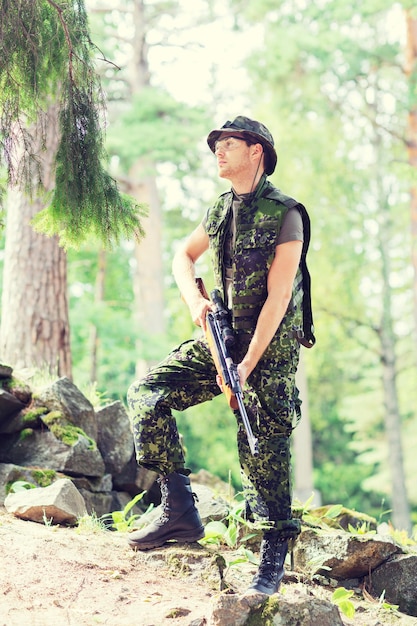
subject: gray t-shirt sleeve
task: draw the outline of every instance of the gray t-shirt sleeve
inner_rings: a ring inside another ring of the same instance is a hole
[[[292,241],[304,241],[303,227],[303,223],[301,215],[297,208],[292,208],[288,210],[288,211],[283,221],[280,232],[278,237],[277,244],[278,245]]]

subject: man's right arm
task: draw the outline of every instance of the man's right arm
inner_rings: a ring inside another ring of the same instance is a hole
[[[192,319],[196,324],[205,328],[206,312],[211,309],[210,303],[201,294],[195,280],[195,264],[197,260],[209,247],[209,238],[202,224],[200,224],[191,234],[179,248],[174,256],[172,266],[173,274],[182,296],[189,308]]]

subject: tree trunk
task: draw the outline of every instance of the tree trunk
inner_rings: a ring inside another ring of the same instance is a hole
[[[59,247],[57,237],[49,238],[34,231],[30,223],[34,215],[45,207],[41,196],[31,199],[16,187],[8,192],[2,307],[2,315],[0,333],[1,359],[15,368],[32,368],[43,369],[54,375],[72,377],[67,292],[67,264],[65,251]],[[50,107],[44,124],[40,119],[38,126],[38,142],[39,166],[46,191],[50,191],[55,183],[52,162],[58,144],[57,121],[57,107]],[[41,138],[41,126],[46,134]],[[42,152],[42,140],[46,143]]]
[[[102,304],[104,300],[107,257],[106,251],[101,249],[98,254],[98,268],[95,285],[95,295],[94,304],[98,307]],[[98,356],[100,341],[99,331],[96,324],[91,324],[90,345],[90,382],[93,384],[97,382],[98,377],[97,373],[98,367]]]
[[[147,169],[142,163],[138,163],[131,169],[130,176],[132,180],[136,179],[138,183],[133,189],[134,196],[142,203],[146,203],[149,207],[149,216],[141,221],[146,235],[140,243],[135,245],[135,258],[136,262],[133,282],[135,301],[135,307],[137,326],[140,331],[137,347],[136,377],[141,378],[153,362],[151,340],[157,341],[165,332],[163,281],[162,242],[161,224],[162,214],[155,180],[153,176],[143,177],[143,171]]]
[[[382,317],[380,331],[382,373],[385,411],[384,412],[385,428],[388,445],[388,461],[391,478],[392,521],[395,528],[411,533],[411,525],[410,510],[408,501],[404,465],[402,439],[401,433],[402,429],[402,422],[399,408],[396,375],[395,338],[393,328],[391,293],[391,288],[389,282],[390,272],[389,249],[388,243],[390,236],[388,226],[384,223],[380,235],[380,248],[383,268],[382,272],[383,286]]]
[[[375,196],[377,201],[379,230],[378,241],[381,260],[382,296],[381,307],[381,320],[379,334],[381,349],[381,359],[384,400],[384,417],[388,448],[388,461],[391,478],[392,521],[395,528],[411,532],[411,523],[410,510],[408,501],[404,465],[402,439],[402,421],[398,403],[396,344],[394,328],[392,297],[392,291],[390,283],[391,273],[391,251],[390,247],[392,239],[391,224],[393,220],[387,200],[387,194],[384,187],[383,168],[379,166],[383,153],[383,148],[380,136],[375,124],[374,129],[374,145],[376,158],[375,175],[376,192]]]
[[[145,238],[135,248],[136,265],[133,279],[134,283],[135,308],[140,336],[137,348],[138,358],[136,368],[136,377],[141,377],[153,363],[152,352],[152,339],[156,340],[165,333],[162,252],[162,214],[155,177],[151,172],[156,168],[154,164],[146,160],[140,160],[131,169],[129,176],[132,186],[129,192],[141,203],[146,203],[149,207],[149,216],[142,221],[145,232]],[[143,0],[135,1],[133,17],[135,29],[135,35],[133,39],[133,56],[132,61],[133,69],[131,82],[132,94],[139,93],[142,89],[150,84],[150,76],[147,57],[148,51],[146,40],[146,23],[145,6]],[[146,338],[147,346],[141,337]]]
[[[408,160],[411,167],[417,173],[417,106],[415,96],[415,88],[417,80],[417,18],[413,15],[411,10],[406,12],[407,31],[406,62],[405,70],[409,81],[410,103],[410,108],[408,114],[408,130],[407,134]],[[414,277],[413,282],[414,306],[414,328],[416,343],[417,341],[417,184],[413,184],[410,190],[411,235],[412,239],[412,257],[413,273]],[[415,181],[417,176],[415,174],[414,179]]]
[[[294,464],[294,494],[303,504],[314,494],[312,505],[316,506],[320,506],[321,502],[321,497],[319,492],[314,490],[313,473],[313,455],[311,426],[309,410],[308,393],[308,387],[303,349],[301,347],[300,360],[297,375],[297,384],[300,391],[300,398],[302,401],[302,418],[299,424],[294,431],[293,438]]]

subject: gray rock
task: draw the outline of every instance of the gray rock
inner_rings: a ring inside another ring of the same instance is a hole
[[[10,415],[4,420],[0,424],[0,434],[11,434],[19,432],[33,425],[38,421],[36,418],[30,423],[27,422],[27,419],[24,411],[20,411],[16,414]]]
[[[112,505],[114,500],[112,493],[94,493],[82,488],[81,487],[80,492],[84,499],[87,512],[90,515],[95,515],[98,519],[106,515],[107,516],[113,509]]]
[[[99,409],[96,413],[96,418],[98,431],[97,444],[105,462],[105,468],[106,472],[114,475],[120,474],[131,458],[134,450],[133,438],[130,421],[127,413],[122,403],[118,401]]]
[[[4,364],[0,364],[0,379],[6,379],[11,378],[13,371],[12,367],[9,366]]]
[[[197,498],[199,499],[195,502],[204,525],[210,521],[215,521],[224,519],[228,515],[229,509],[227,502],[219,496],[216,496],[212,489],[208,486],[192,483],[191,487]]]
[[[113,487],[118,490],[129,492],[133,497],[139,491],[143,491],[144,489],[138,486],[136,480],[138,469],[136,458],[134,452],[130,459],[120,473],[113,475]],[[154,477],[152,483],[156,480],[157,475],[155,472],[151,472]]]
[[[340,579],[351,579],[365,576],[372,570],[379,566],[399,550],[391,537],[374,535],[354,535],[344,532],[329,532],[309,530],[302,532],[294,548],[294,558],[295,570],[303,572],[310,576],[317,574],[322,574],[331,578]]]
[[[72,481],[77,488],[81,491],[81,489],[87,490],[93,493],[110,493],[112,490],[112,476],[109,474],[105,474],[101,477],[94,478],[80,477],[71,477]]]
[[[14,415],[23,409],[26,406],[21,402],[14,396],[6,390],[0,388],[0,432],[7,432],[7,424],[9,420],[10,416]]]
[[[36,487],[45,487],[54,482],[60,478],[65,478],[61,474],[53,470],[40,467],[28,467],[17,465],[10,463],[0,463],[0,505],[3,505],[7,495],[6,490],[8,486],[15,482],[20,481],[26,482]]]
[[[272,623],[281,626],[292,626],[296,625],[309,626],[343,626],[343,622],[336,606],[330,602],[302,594],[295,599],[287,600],[280,594],[269,597],[258,593],[249,593],[244,595],[232,595],[226,594],[218,596],[215,601],[209,622],[209,626],[244,626],[249,623],[254,624]]]
[[[374,570],[369,578],[369,585],[373,594],[379,597],[383,594],[385,598],[388,602],[399,606],[399,610],[409,615],[417,617],[417,554],[408,554],[406,555],[397,555]]]
[[[79,427],[90,437],[97,442],[97,423],[94,408],[90,402],[72,382],[68,378],[64,377],[59,379],[49,386],[44,388],[35,395],[34,400],[34,406],[44,406],[50,411],[60,411],[75,426]]]
[[[86,516],[86,508],[84,500],[81,494],[69,479],[60,479],[48,487],[31,489],[9,494],[5,501],[5,507],[7,511],[22,519],[41,523],[66,524],[72,525],[76,523],[78,517]]]
[[[26,466],[40,466],[72,475],[95,477],[101,477],[104,473],[104,462],[98,449],[91,449],[91,442],[84,437],[80,436],[76,444],[72,446],[66,445],[51,432],[47,430],[43,431],[34,430],[4,437],[0,442],[0,458],[3,462]]]

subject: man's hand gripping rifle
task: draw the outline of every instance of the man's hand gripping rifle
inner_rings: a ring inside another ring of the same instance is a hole
[[[229,353],[229,348],[233,345],[235,338],[233,331],[228,319],[228,313],[218,290],[211,291],[211,298],[216,310],[207,312],[206,321],[206,335],[213,358],[218,374],[221,379],[222,387],[231,408],[239,411],[246,432],[249,445],[252,455],[256,456],[259,452],[257,439],[254,437],[246,410],[243,401],[243,393],[236,365],[231,357]]]

